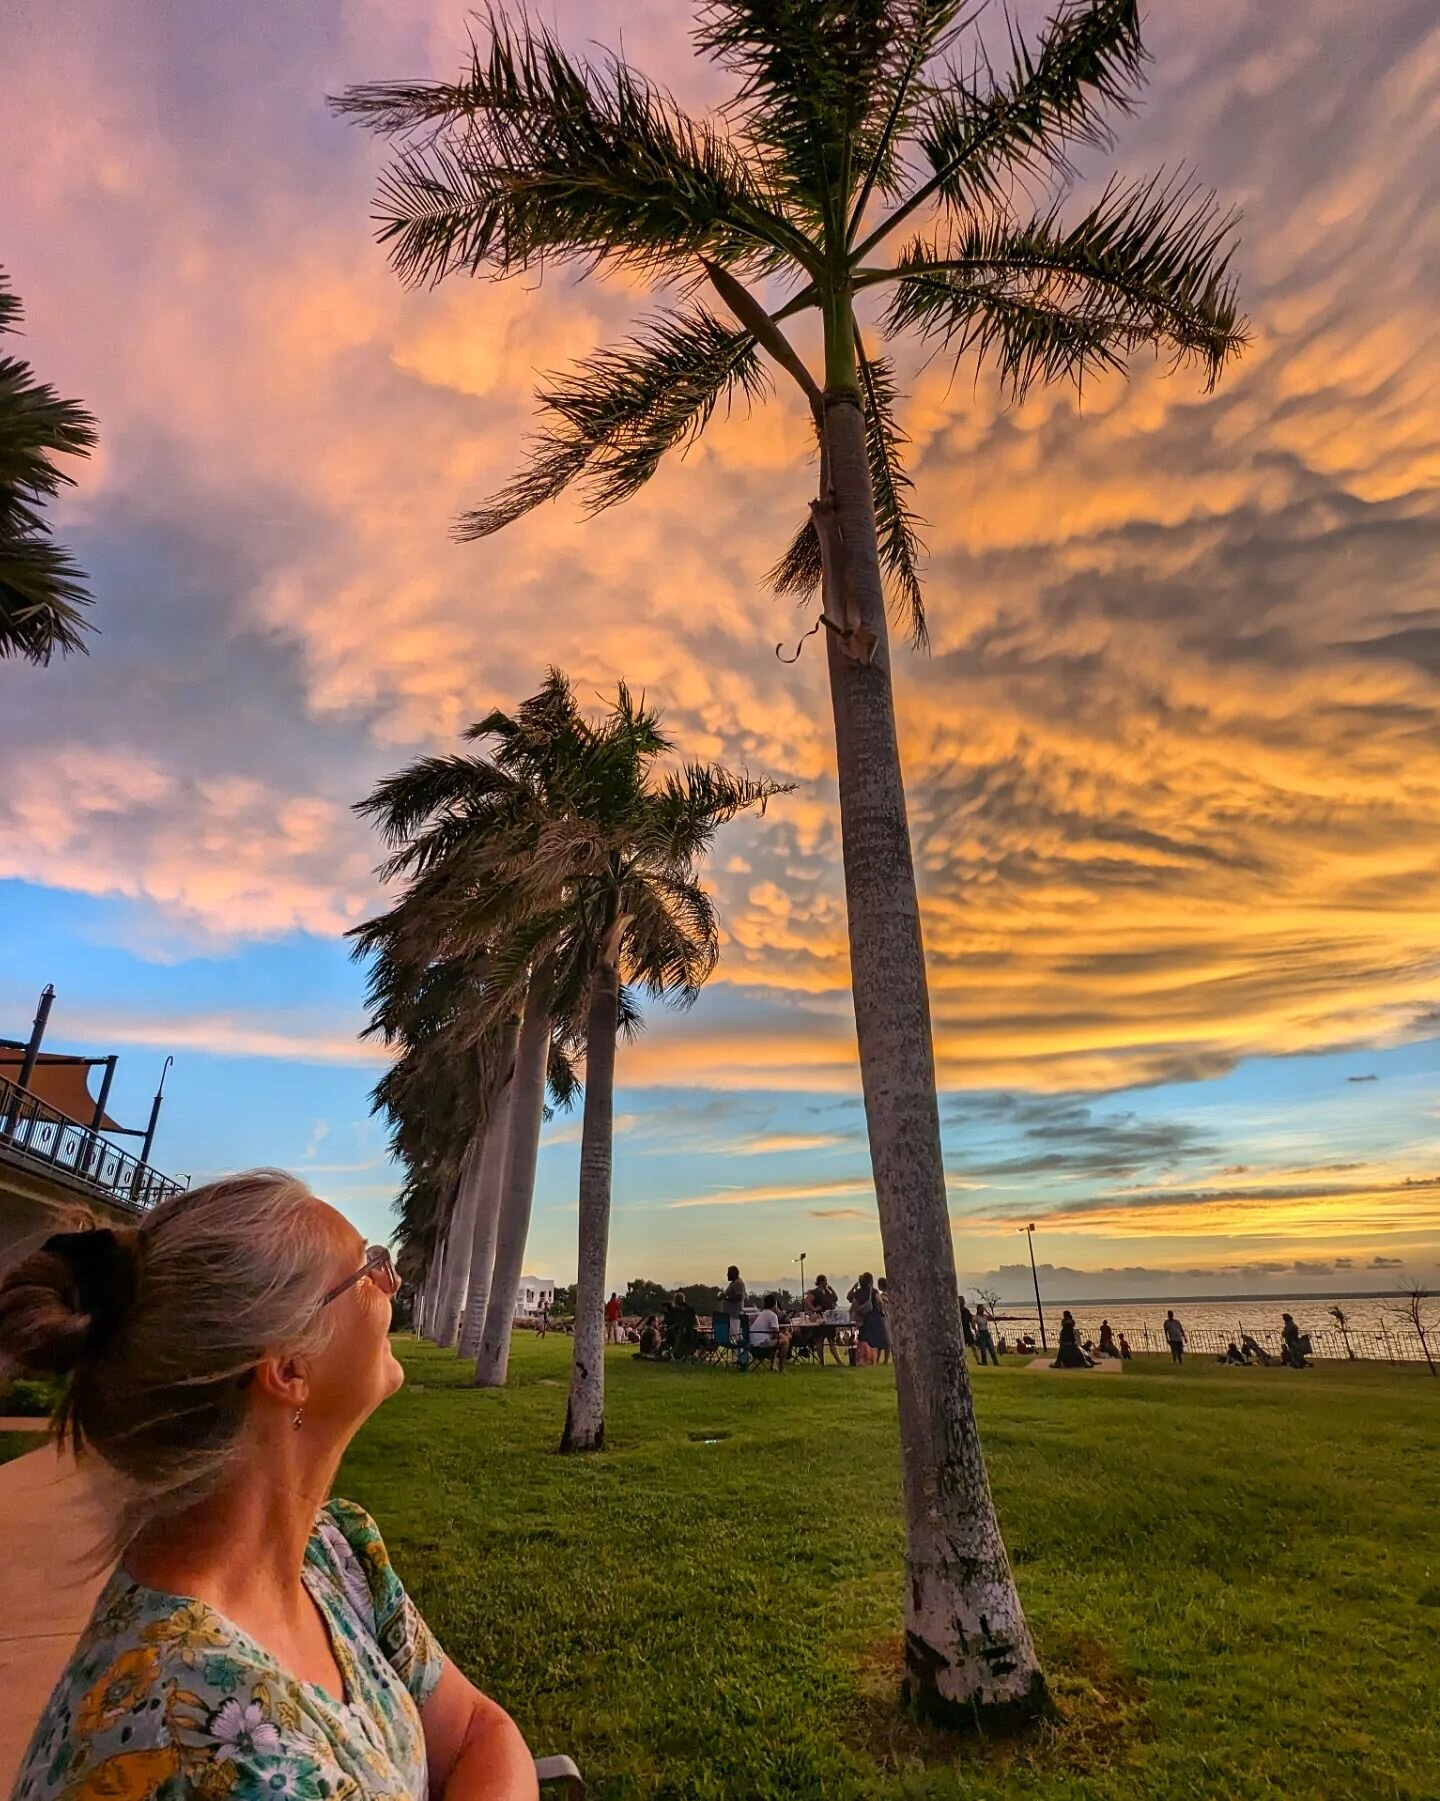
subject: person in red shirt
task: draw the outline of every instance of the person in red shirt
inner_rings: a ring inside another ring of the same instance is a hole
[[[617,1343],[621,1341],[621,1324],[622,1306],[617,1293],[613,1292],[605,1306],[604,1315],[606,1330],[606,1342]]]

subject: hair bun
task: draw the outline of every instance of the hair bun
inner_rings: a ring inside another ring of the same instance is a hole
[[[134,1295],[135,1273],[133,1245],[110,1228],[55,1234],[37,1251],[10,1270],[0,1284],[0,1357],[29,1373],[68,1374],[86,1356],[99,1350],[122,1321]]]

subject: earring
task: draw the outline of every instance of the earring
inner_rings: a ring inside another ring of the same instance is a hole
[[[293,1416],[292,1423],[293,1429],[297,1430],[301,1429],[303,1422],[303,1409],[297,1408]]]

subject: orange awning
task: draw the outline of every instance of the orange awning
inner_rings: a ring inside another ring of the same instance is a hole
[[[95,1112],[95,1097],[91,1094],[88,1083],[90,1069],[84,1064],[53,1054],[40,1052],[31,1074],[27,1089],[40,1099],[88,1129]],[[23,1049],[5,1045],[0,1047],[0,1076],[14,1082],[18,1079],[24,1055]],[[103,1115],[99,1123],[101,1131],[122,1131],[108,1115]]]

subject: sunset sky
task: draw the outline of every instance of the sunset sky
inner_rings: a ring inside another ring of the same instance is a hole
[[[376,1237],[388,1234],[395,1173],[367,1104],[379,1053],[360,1043],[362,980],[339,935],[378,906],[375,841],[348,809],[378,777],[532,691],[551,661],[596,696],[623,677],[660,707],[683,750],[796,784],[794,793],[723,833],[712,876],[727,934],[720,972],[691,1014],[659,1014],[621,1060],[611,1277],[712,1278],[732,1259],[758,1277],[880,1266],[848,993],[828,698],[815,642],[792,668],[773,654],[809,623],[761,586],[813,489],[805,417],[788,396],[719,422],[630,505],[589,521],[564,501],[479,547],[450,541],[453,516],[504,482],[529,424],[534,378],[622,331],[648,304],[635,281],[467,283],[406,293],[388,269],[368,219],[381,148],[328,113],[324,96],[360,79],[454,75],[465,46],[465,12],[450,0],[19,0],[0,27],[0,257],[27,309],[22,355],[99,416],[103,446],[58,518],[97,595],[90,656],[0,671],[0,1034],[24,1037],[42,984],[58,987],[50,1046],[122,1052],[112,1111],[141,1126],[164,1055],[177,1057],[154,1161],[198,1180],[243,1163],[292,1166]],[[1237,264],[1255,341],[1215,394],[1156,366],[1010,408],[973,366],[901,357],[913,465],[929,548],[930,657],[895,647],[897,693],[923,900],[958,1266],[1019,1296],[1024,1223],[1070,1295],[1389,1286],[1440,1266],[1440,74],[1435,0],[1154,1],[1146,104],[1084,176],[1190,167],[1244,213]],[[686,5],[562,0],[544,10],[571,44],[615,43],[697,109],[724,97],[714,72],[690,60]],[[573,1271],[578,1115],[547,1128],[528,1267],[566,1280]]]

